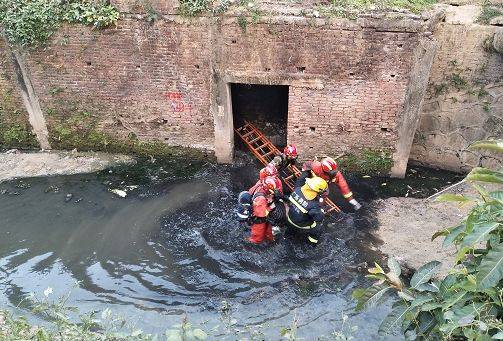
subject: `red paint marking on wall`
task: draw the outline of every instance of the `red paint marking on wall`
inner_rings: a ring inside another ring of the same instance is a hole
[[[182,100],[183,96],[181,92],[166,92],[165,96],[170,100]]]
[[[182,93],[180,92],[174,92],[170,91],[165,93],[166,98],[171,102],[171,107],[173,112],[183,112],[187,110],[192,110],[192,104],[190,103],[186,103],[183,101],[184,97]]]

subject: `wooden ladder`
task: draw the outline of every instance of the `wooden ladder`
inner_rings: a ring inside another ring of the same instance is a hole
[[[265,166],[271,162],[274,157],[281,154],[280,150],[259,130],[255,126],[246,120],[245,125],[234,130],[259,161]],[[279,174],[286,186],[292,191],[294,190],[296,180],[301,173],[301,171],[295,166],[288,166],[288,168],[284,170]],[[338,212],[342,211],[334,202],[328,198],[324,198],[324,202],[328,208],[325,213]]]

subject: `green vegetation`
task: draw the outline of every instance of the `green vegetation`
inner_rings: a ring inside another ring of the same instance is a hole
[[[328,17],[344,17],[350,19],[356,19],[360,13],[371,10],[407,9],[414,13],[419,13],[437,2],[436,0],[332,0],[332,4],[328,5],[319,6],[318,10],[321,15]]]
[[[146,333],[129,323],[122,317],[113,314],[111,310],[107,308],[101,311],[93,311],[79,316],[77,308],[67,306],[71,292],[59,297],[54,301],[49,298],[53,293],[53,288],[45,288],[42,299],[32,294],[23,300],[22,305],[32,310],[37,316],[44,318],[47,322],[45,327],[31,325],[24,317],[16,317],[11,313],[5,310],[0,310],[0,340],[26,340],[47,341],[51,340],[68,341],[115,341],[138,340],[152,341],[156,340],[177,341],[194,341],[210,339],[262,340],[266,339],[261,325],[241,326],[237,329],[238,321],[232,317],[231,312],[232,308],[227,301],[223,301],[218,313],[220,314],[220,323],[210,329],[190,323],[186,314],[180,316],[180,323],[169,326],[162,335]],[[339,328],[335,328],[328,336],[320,335],[318,340],[324,340],[345,341],[354,340],[353,334],[359,329],[355,326],[348,325],[348,315],[342,314],[342,322]],[[290,325],[282,328],[278,326],[276,339],[295,340],[302,340],[297,335],[299,328],[296,314]],[[76,317],[70,319],[71,315]]]
[[[500,4],[499,6],[493,5],[492,6],[490,2],[485,2],[482,8],[482,12],[481,13],[477,19],[477,23],[482,24],[489,24],[490,20],[494,18],[495,17],[503,15],[503,8]]]
[[[237,18],[237,22],[242,31],[242,32],[246,32],[246,30],[248,23],[247,17],[244,15],[239,15]]]
[[[188,16],[194,16],[203,12],[207,11],[210,7],[212,3],[210,0],[180,0],[179,12],[181,15]]]
[[[377,150],[365,149],[359,153],[347,154],[338,159],[342,168],[346,171],[362,174],[384,175],[388,174],[393,164],[393,161],[391,157],[391,153],[387,150]]]
[[[198,160],[207,159],[205,152],[189,148],[169,146],[162,142],[158,141],[143,142],[138,140],[135,134],[132,132],[128,134],[128,138],[121,138],[99,130],[98,123],[98,116],[89,112],[81,111],[67,118],[59,120],[54,119],[53,123],[49,124],[49,140],[53,148],[70,150],[75,148],[80,151],[102,151],[106,152],[131,154],[148,157],[150,156],[162,159],[169,159],[175,157],[186,157],[190,159]],[[52,110],[52,115],[57,115],[56,111]]]
[[[35,148],[39,146],[34,135],[31,131],[31,127],[27,119],[27,114],[18,110],[19,107],[12,96],[12,89],[8,89],[4,90],[0,90],[0,148]]]
[[[0,0],[0,24],[3,28],[5,34],[10,43],[25,47],[32,46],[44,45],[63,22],[74,23],[79,23],[92,26],[97,29],[107,27],[116,23],[119,18],[119,12],[112,6],[104,2],[97,2],[81,0]]]
[[[491,100],[490,93],[486,90],[485,85],[480,82],[466,79],[463,75],[463,73],[470,70],[460,68],[456,60],[451,60],[448,64],[448,68],[445,73],[444,77],[440,83],[431,83],[428,89],[429,95],[431,97],[438,97],[449,93],[450,92],[459,92],[463,91],[465,94],[476,97],[483,110],[487,112],[491,111]],[[492,38],[488,38],[482,43],[486,52],[491,53],[492,45]],[[451,96],[450,98],[453,104],[459,101],[456,97]],[[480,72],[485,72],[486,65],[484,64]]]
[[[458,91],[463,89],[467,87],[467,81],[458,73],[452,73],[450,77],[451,85],[455,87]]]
[[[432,239],[444,236],[443,247],[455,245],[457,249],[456,259],[447,276],[437,279],[433,278],[440,266],[440,262],[433,261],[422,266],[416,271],[408,283],[401,278],[401,270],[397,261],[391,257],[388,261],[389,272],[385,272],[378,264],[369,270],[369,277],[379,282],[368,288],[355,290],[353,295],[358,301],[357,310],[370,308],[381,302],[388,292],[396,292],[399,297],[391,312],[382,323],[379,330],[381,336],[401,330],[407,340],[423,339],[462,340],[480,340],[503,339],[503,189],[503,171],[478,168],[472,170],[466,177],[478,194],[478,198],[470,198],[462,195],[446,194],[440,196],[437,200],[455,202],[461,205],[473,205],[468,215],[456,226],[444,229],[434,234]],[[469,149],[483,149],[503,153],[503,140],[489,140],[474,143]],[[499,190],[489,192],[477,183],[482,182],[500,186]]]

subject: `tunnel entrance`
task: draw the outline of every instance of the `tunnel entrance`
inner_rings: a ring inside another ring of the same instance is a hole
[[[237,128],[243,125],[245,120],[251,122],[269,138],[273,144],[280,148],[284,147],[287,142],[288,89],[290,88],[286,85],[267,85],[245,84],[233,83],[230,85],[231,91],[232,107],[234,127]],[[239,137],[235,136],[236,148],[241,149],[245,146]]]

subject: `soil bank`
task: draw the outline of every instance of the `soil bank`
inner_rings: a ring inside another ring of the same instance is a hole
[[[382,252],[397,259],[408,268],[415,269],[432,260],[437,260],[442,262],[441,274],[445,274],[454,261],[456,249],[452,246],[447,248],[442,247],[443,238],[440,237],[432,241],[431,238],[434,233],[445,228],[457,225],[469,211],[470,205],[460,207],[454,203],[436,202],[432,199],[424,199],[400,197],[393,197],[375,202],[375,209],[380,228],[374,232],[376,237],[384,242],[378,247]],[[448,191],[448,193],[465,195],[475,197],[475,192],[466,182]]]
[[[99,171],[112,166],[123,163],[133,163],[134,159],[130,156],[92,152],[50,151],[24,153],[16,150],[12,150],[5,153],[0,153],[0,182],[13,179],[43,176],[66,175],[82,173],[89,173]]]

